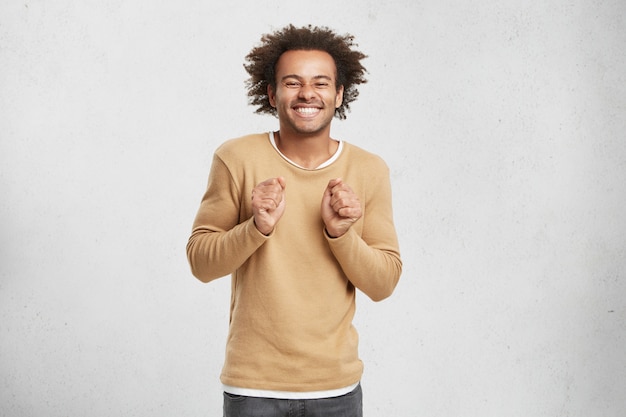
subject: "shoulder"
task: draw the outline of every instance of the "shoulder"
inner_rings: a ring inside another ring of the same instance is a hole
[[[215,154],[221,158],[226,159],[236,158],[241,155],[249,156],[256,153],[261,152],[271,146],[267,133],[257,133],[227,140],[216,149]]]
[[[389,168],[383,158],[376,154],[348,142],[344,141],[344,151],[349,159],[349,164],[356,164],[360,166],[366,167],[369,172],[373,170],[377,171],[379,170],[387,172]]]

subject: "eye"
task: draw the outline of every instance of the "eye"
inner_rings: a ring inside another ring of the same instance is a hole
[[[297,88],[301,87],[302,84],[300,82],[296,81],[287,81],[283,84],[288,88]]]
[[[315,83],[315,85],[317,88],[326,88],[330,85],[329,84],[328,82],[319,82]]]

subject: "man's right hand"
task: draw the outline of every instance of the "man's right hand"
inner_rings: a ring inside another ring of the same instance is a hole
[[[285,207],[285,195],[284,191],[286,186],[285,178],[281,177],[277,177],[266,180],[258,184],[252,191],[252,209],[255,225],[260,232],[265,235],[269,235],[273,230],[275,226],[284,213]]]

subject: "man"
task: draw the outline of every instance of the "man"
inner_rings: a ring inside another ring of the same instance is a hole
[[[362,397],[360,380],[364,368],[358,356],[358,337],[352,322],[355,311],[355,287],[376,301],[389,297],[398,282],[402,267],[392,215],[391,192],[388,168],[380,158],[346,142],[330,138],[332,117],[345,118],[345,112],[358,94],[356,86],[364,82],[363,54],[355,50],[352,35],[339,36],[327,28],[311,27],[296,28],[292,25],[262,37],[261,44],[249,53],[245,67],[251,77],[247,84],[251,104],[258,105],[257,112],[277,115],[279,131],[233,139],[219,146],[214,155],[206,192],[202,200],[187,247],[187,253],[193,274],[204,283],[232,273],[230,320],[225,362],[221,376],[224,387],[224,416],[362,416]]]

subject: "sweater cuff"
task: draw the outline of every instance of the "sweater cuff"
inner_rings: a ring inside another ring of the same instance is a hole
[[[351,228],[346,231],[342,236],[337,237],[333,237],[329,235],[325,227],[324,226],[323,232],[326,239],[331,246],[340,245],[345,245],[345,242],[348,242],[356,236],[355,231]]]
[[[260,238],[264,240],[266,240],[272,237],[275,232],[276,227],[269,233],[271,234],[266,235],[260,232],[256,226],[254,221],[254,217],[251,217],[247,222],[246,227],[248,235],[252,236],[256,239]]]

